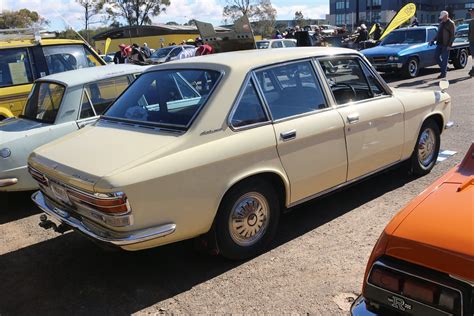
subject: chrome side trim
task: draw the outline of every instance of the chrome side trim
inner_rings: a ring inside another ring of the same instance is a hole
[[[412,300],[420,304],[436,310],[444,313],[449,314],[448,312],[439,309],[433,306],[425,304],[416,300],[406,297],[402,295],[380,287],[371,283],[369,283],[369,279],[373,269],[376,265],[387,268],[412,277],[424,280],[428,282],[434,283],[446,288],[448,288],[460,294],[461,302],[461,316],[464,314],[464,304],[463,306],[464,298],[463,294],[460,290],[439,282],[434,280],[430,279],[401,270],[377,260],[372,266],[368,274],[367,273],[367,278],[364,282],[369,285],[376,288],[386,292]]]
[[[376,170],[361,176],[345,182],[333,187],[310,196],[294,202],[289,204],[288,207],[289,208],[293,207],[311,200],[337,190],[344,187],[361,180],[365,178],[369,177],[375,174],[398,164],[409,159],[411,158],[406,159],[403,159],[387,165]]]
[[[49,208],[46,204],[42,192],[38,191],[33,194],[32,197],[33,202],[44,212],[59,222],[69,225],[74,229],[96,240],[117,246],[123,246],[135,244],[167,236],[175,232],[176,228],[176,224],[172,223],[166,224],[151,228],[142,230],[124,233],[119,233],[122,234],[118,237],[111,236],[114,232],[105,230],[101,232],[97,231],[94,231],[83,222],[70,216],[68,212],[61,210],[57,211]]]
[[[446,123],[445,128],[445,129],[449,129],[453,127],[454,126],[454,122],[452,121],[450,121]]]
[[[16,178],[8,178],[6,179],[0,179],[0,187],[4,187],[11,186],[17,183],[18,183],[18,179]]]

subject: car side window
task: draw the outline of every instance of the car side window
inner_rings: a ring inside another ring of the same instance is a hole
[[[271,46],[273,48],[283,48],[283,43],[280,41],[276,41],[272,43]]]
[[[369,69],[365,64],[361,63],[362,67],[362,68],[367,79],[368,83],[370,87],[371,93],[372,96],[375,97],[388,94],[386,92],[379,81]]]
[[[241,127],[254,124],[268,121],[267,117],[264,110],[259,98],[257,94],[255,86],[251,79],[246,86],[244,92],[241,97],[239,102],[232,116],[231,121],[231,125],[234,127]]]
[[[324,59],[319,61],[327,81],[336,101],[339,105],[373,98],[375,96],[370,87],[368,78],[367,78],[358,57],[344,57],[346,58],[328,59]]]
[[[103,113],[108,107],[128,86],[130,82],[129,81],[128,76],[119,77],[90,83],[84,86],[84,90],[80,118],[85,118],[103,114]]]
[[[259,83],[262,88],[265,99],[270,109],[273,119],[277,120],[325,108],[327,107],[326,101],[320,85],[317,79],[310,61],[304,61],[273,67],[256,72]]]
[[[0,50],[0,87],[4,87],[14,85],[27,84],[33,82],[33,77],[31,72],[29,56],[27,50],[28,49],[19,48],[17,49],[10,49]]]
[[[431,41],[434,40],[437,34],[437,31],[434,29],[428,29],[428,36],[427,41]]]
[[[44,55],[46,59],[49,74],[53,74],[71,70],[72,70],[97,66],[88,56],[88,55],[92,57],[92,53],[86,51],[85,47],[81,45],[57,45],[55,46],[44,46],[43,49]]]
[[[286,40],[285,42],[284,40],[285,47],[296,47],[296,43],[294,41]]]

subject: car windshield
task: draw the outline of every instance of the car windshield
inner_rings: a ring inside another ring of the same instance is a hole
[[[396,31],[392,32],[382,41],[381,45],[402,44],[417,44],[426,42],[426,32],[423,28],[419,30],[412,30]]]
[[[267,41],[257,41],[256,43],[257,49],[267,49],[269,47],[269,43],[271,42]]]
[[[62,99],[65,91],[65,87],[59,84],[47,82],[38,82],[34,86],[27,101],[24,114],[20,117],[50,124],[54,123],[61,104]]]
[[[165,48],[162,48],[154,52],[151,56],[151,58],[163,58],[167,57],[169,53],[173,50],[174,47],[169,47]]]
[[[105,118],[139,122],[146,124],[181,129],[186,129],[202,107],[220,78],[220,72],[209,70],[160,70],[146,73],[140,76],[115,102],[105,113]]]

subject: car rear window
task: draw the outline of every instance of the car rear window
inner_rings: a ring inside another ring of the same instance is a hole
[[[27,49],[7,49],[3,50],[0,50],[0,87],[12,86],[13,85],[27,84],[33,81],[32,73],[31,72],[29,56],[28,57]]]
[[[42,48],[45,56],[49,72],[49,74],[53,74],[73,70],[97,66],[100,64],[86,48],[82,45],[57,45],[53,46],[46,46]]]
[[[216,85],[220,77],[220,72],[209,70],[162,70],[143,74],[127,89],[105,113],[105,117],[152,124],[166,127],[187,128],[204,104]]]
[[[50,124],[54,123],[62,101],[63,96],[65,91],[65,87],[59,84],[47,82],[37,82],[34,86],[32,92],[29,97],[24,112],[23,118],[39,121]]]

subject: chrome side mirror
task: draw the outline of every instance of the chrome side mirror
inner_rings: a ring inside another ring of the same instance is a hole
[[[439,83],[439,87],[441,91],[442,92],[444,93],[449,88],[449,84],[450,85],[448,80],[441,80]]]

